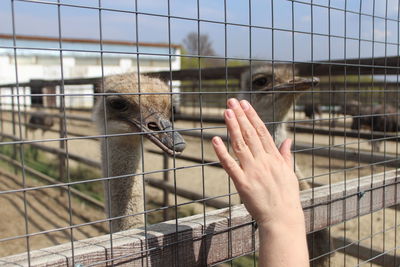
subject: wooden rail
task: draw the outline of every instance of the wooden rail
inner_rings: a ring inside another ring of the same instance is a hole
[[[79,121],[88,122],[92,123],[93,121],[90,117],[86,116],[67,115],[65,115],[65,118],[68,120],[75,120]],[[4,109],[3,108],[0,112],[5,113],[19,113],[22,115],[31,115],[37,113],[34,111],[19,111],[21,112],[15,111]],[[46,113],[46,116],[58,118],[64,118],[64,115],[59,113]],[[45,107],[46,110],[49,107]]]
[[[323,146],[317,145],[313,146],[309,144],[296,142],[293,152],[325,157],[329,157],[339,159],[343,159],[370,164],[375,164],[384,165],[388,167],[392,167],[397,168],[400,162],[400,157],[386,153],[381,153],[375,152],[372,154],[371,152],[361,151],[346,148],[346,150],[336,147]],[[197,131],[181,131],[180,134],[183,135],[197,137],[202,137],[207,140],[211,140],[216,134],[205,133],[201,133]],[[221,140],[227,141],[228,139],[226,135],[218,135],[223,139]]]
[[[276,65],[285,65],[290,66],[294,65],[298,71],[298,75],[303,76],[317,76],[356,75],[361,75],[398,74],[398,68],[400,57],[395,56],[389,57],[359,58],[340,60],[305,62],[283,62],[279,63],[275,62]],[[93,85],[95,90],[102,80],[102,77],[96,77],[92,78],[81,78],[48,80],[40,79],[36,79],[26,82],[17,84],[21,87],[33,87],[40,88],[53,86],[70,85]],[[201,68],[201,80],[230,79],[240,79],[242,73],[251,69],[249,65],[230,67],[223,67]],[[172,75],[173,80],[186,81],[184,80],[197,81],[199,78],[199,68],[168,71],[148,72],[143,74],[160,78],[168,81]],[[0,88],[8,88],[17,87],[16,83],[1,84]],[[360,83],[353,83],[358,86]],[[360,85],[365,83],[361,81]],[[253,66],[257,66],[256,62]],[[395,84],[390,82],[388,83]]]
[[[146,181],[149,185],[158,189],[165,190],[170,193],[175,194],[182,197],[193,200],[202,200],[208,206],[216,208],[220,208],[227,207],[229,204],[223,201],[209,197],[209,196],[196,193],[179,187],[175,187],[168,183],[158,179],[146,176]],[[31,146],[46,152],[57,155],[62,155],[66,157],[68,155],[69,159],[74,160],[78,162],[94,168],[101,169],[101,163],[72,153],[67,153],[63,150],[58,148],[54,148],[39,144],[35,143],[30,143]],[[60,183],[60,182],[31,168],[24,166],[24,167],[28,172],[42,180],[46,183],[55,184]],[[22,169],[22,165],[18,162],[4,155],[0,155],[0,159],[4,160],[17,167]],[[0,134],[0,136],[16,141],[20,141],[20,139],[10,135],[4,134]],[[90,204],[92,204],[94,199],[88,198],[89,199],[81,198],[81,199],[88,202]],[[196,160],[192,157],[178,156],[186,160]],[[150,150],[150,152],[157,153],[163,156],[163,153]],[[100,203],[103,206],[101,202],[95,201],[98,207]],[[78,194],[78,192],[83,195],[82,193],[76,190]]]
[[[323,147],[321,148],[314,148],[308,144],[301,144],[297,143],[295,147],[295,151],[301,151],[301,153],[310,154],[317,156],[321,156],[342,159],[346,158],[347,160],[358,161],[371,164],[384,164],[389,167],[397,168],[399,166],[400,158],[382,153],[374,153],[372,156],[370,152],[366,152],[347,149],[344,151],[344,149]],[[161,190],[165,190],[170,193],[175,193],[180,196],[189,199],[196,200],[209,199],[205,201],[206,205],[216,208],[226,207],[229,204],[223,201],[210,198],[182,188],[175,188],[168,183],[149,177],[145,177],[150,185]],[[68,154],[63,150],[58,148],[54,148],[35,143],[30,143],[31,146],[49,153],[66,156],[70,159],[92,167],[100,169],[101,163],[69,152]],[[197,159],[199,158],[183,155],[178,155],[176,158],[203,164],[209,164],[214,167],[221,167],[220,164],[211,164],[216,162],[205,159]],[[20,141],[21,140],[11,135],[4,134],[0,134],[0,136],[16,141]],[[180,133],[183,134],[199,137],[199,133],[190,131],[184,131]],[[210,139],[215,135],[203,133],[203,138]],[[164,153],[150,149],[149,152],[161,155]],[[227,140],[227,136],[220,136],[225,140]]]
[[[5,161],[17,167],[21,170],[22,170],[22,168],[28,173],[38,179],[42,182],[46,184],[58,184],[61,182],[57,180],[34,169],[27,166],[26,165],[22,166],[21,163],[8,157],[4,155],[0,154],[0,159]],[[85,194],[78,190],[71,187],[63,186],[59,186],[58,188],[66,192],[69,190],[71,193],[73,195],[91,206],[101,210],[104,210],[104,204],[101,202]],[[4,174],[5,173],[1,170],[0,169],[0,174]]]
[[[60,130],[51,128],[52,127],[47,127],[36,124],[27,123],[21,122],[17,122],[18,125],[22,125],[28,128],[35,128],[40,129],[44,131],[52,132],[56,133],[60,133]],[[72,136],[83,137],[88,135],[86,135],[69,131],[67,133],[68,136]],[[4,119],[2,119],[3,122],[14,123],[12,120]]]
[[[202,214],[179,219],[176,226],[174,220],[148,226],[145,234],[143,227],[113,234],[112,250],[109,235],[74,242],[74,255],[72,255],[70,243],[30,252],[30,266],[69,266],[79,264],[83,265],[98,264],[102,265],[111,264],[131,266],[141,266],[145,261],[154,266],[201,266],[216,263],[250,253],[258,247],[257,233],[254,229],[251,217],[242,204],[234,207],[207,212],[205,221]],[[381,173],[331,185],[323,186],[301,192],[301,201],[304,209],[307,232],[317,231],[336,224],[395,205],[400,203],[400,188],[398,179],[397,170]],[[27,253],[1,258],[0,262],[4,264],[14,264],[23,266],[27,264]]]
[[[29,143],[29,145],[33,147],[44,151],[52,154],[65,156],[65,157],[69,156],[69,159],[85,164],[92,167],[99,168],[101,167],[100,163],[84,157],[71,153],[67,153],[63,150],[59,148],[55,148],[40,144],[41,143]],[[22,141],[22,140],[12,135],[1,133],[0,132],[0,136],[6,138],[10,139],[14,141]]]
[[[395,56],[391,57],[359,58],[352,59],[327,61],[303,62],[294,63],[295,68],[298,70],[298,76],[324,76],[363,75],[394,74],[398,74],[399,57]],[[201,70],[201,80],[224,79],[240,79],[241,74],[245,71],[251,70],[248,64],[247,66],[206,68]],[[198,67],[193,69],[189,69],[176,71],[170,71],[152,72],[147,74],[162,78],[168,81],[172,75],[174,80],[186,80],[197,81],[199,78],[199,71]],[[294,64],[288,63],[283,65],[291,66]],[[257,62],[251,66],[253,66],[257,66]],[[275,62],[276,65],[281,64]]]
[[[298,133],[307,133],[324,135],[346,137],[359,138],[374,141],[374,139],[388,139],[388,141],[392,141],[396,142],[400,140],[400,136],[396,133],[390,132],[364,131],[361,131],[349,129],[340,129],[332,128],[330,129],[326,127],[315,127],[309,126],[302,124],[301,125],[297,124],[294,127],[290,122],[287,126],[290,131]]]

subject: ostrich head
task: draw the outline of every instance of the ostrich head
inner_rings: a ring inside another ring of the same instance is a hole
[[[301,94],[299,93],[318,85],[319,79],[314,77],[310,78],[296,77],[291,66],[275,65],[263,65],[253,67],[252,72],[248,71],[242,74],[241,79],[241,91],[256,92],[251,99],[253,104],[264,121],[283,121],[290,109],[294,100]],[[243,93],[242,98],[250,99],[250,93]]]
[[[145,133],[145,137],[169,154],[178,153],[182,152],[185,147],[185,142],[179,133],[172,131],[172,124],[169,119],[171,114],[171,104],[169,92],[167,85],[158,79],[145,76],[139,76],[133,73],[109,76],[104,79],[102,92],[109,95],[102,96],[98,98],[94,112],[94,118],[98,127],[102,133],[113,134],[121,134],[126,133],[141,132]],[[140,143],[140,135],[120,137],[128,142],[133,139]]]

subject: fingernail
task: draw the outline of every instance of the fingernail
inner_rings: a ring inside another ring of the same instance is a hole
[[[232,119],[234,116],[234,114],[232,110],[231,109],[227,109],[225,112],[227,118]]]
[[[246,111],[247,110],[250,108],[250,105],[247,100],[243,100],[239,102],[241,103],[240,104],[242,108],[242,109]]]
[[[237,102],[238,102],[236,99],[232,98],[228,100],[228,106],[231,108],[235,108],[237,106]]]
[[[216,145],[220,145],[221,143],[221,138],[216,136],[214,138],[213,136],[212,142]]]

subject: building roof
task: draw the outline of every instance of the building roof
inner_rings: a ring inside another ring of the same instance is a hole
[[[167,61],[170,55],[174,57],[178,54],[181,47],[180,45],[160,43],[129,42],[127,41],[103,40],[100,44],[100,40],[90,39],[57,38],[49,37],[16,35],[15,38],[19,56],[58,56],[58,51],[60,48],[60,39],[62,43],[63,56],[82,57],[98,57],[101,52],[104,57],[123,58],[136,58],[138,53],[142,59],[151,60],[158,60]],[[0,34],[0,55],[6,55],[10,56],[14,55],[14,39],[13,35]]]
[[[158,43],[136,42],[123,41],[111,40],[102,40],[103,44],[113,45],[134,46],[138,45],[144,47],[163,47],[168,48],[170,44],[166,43]],[[18,40],[42,41],[55,42],[59,42],[60,40],[58,37],[33,36],[27,35],[17,35],[14,37]],[[62,37],[61,39],[62,42],[75,43],[98,44],[100,43],[100,40],[92,39],[67,38],[66,38]],[[13,35],[0,34],[0,39],[14,39]],[[182,45],[172,44],[170,46],[171,48],[180,49]]]

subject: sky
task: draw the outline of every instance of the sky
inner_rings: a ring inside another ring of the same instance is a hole
[[[181,44],[188,33],[193,32],[209,35],[217,55],[240,59],[277,60],[302,61],[353,58],[373,56],[397,55],[398,23],[392,20],[398,20],[398,0],[376,0],[374,5],[374,0],[361,0],[342,0],[313,0],[314,7],[310,5],[311,0],[226,0],[226,13],[224,9],[224,0],[169,0],[170,19],[168,19],[168,0],[137,0],[137,9],[140,14],[135,16],[135,0],[101,0],[102,7],[108,9],[101,12],[101,28],[99,21],[98,0],[59,0],[64,4],[83,6],[92,8],[61,6],[59,18],[57,5],[45,4],[33,1],[29,2],[15,0],[14,4],[15,24],[15,33],[22,35],[33,35],[58,37],[60,25],[62,37],[70,38],[99,39],[101,29],[103,39],[146,42],[168,43],[170,38],[172,43]],[[0,0],[0,34],[12,34],[11,0]],[[57,3],[57,0],[45,0],[40,2]],[[358,16],[359,10],[366,15]],[[391,44],[384,45],[385,39]],[[226,15],[227,25],[223,24]],[[361,21],[361,34],[358,33]],[[390,20],[381,19],[387,16]],[[329,1],[332,8],[328,9]],[[198,23],[197,18],[203,20]],[[363,41],[359,42],[359,35]],[[350,11],[344,13],[343,9]]]

